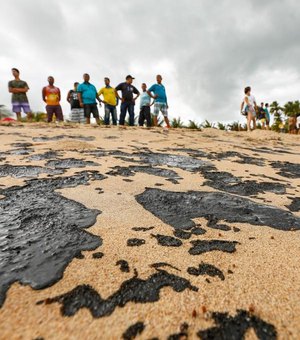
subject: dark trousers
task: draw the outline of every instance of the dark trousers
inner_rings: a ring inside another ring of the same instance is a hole
[[[53,117],[54,113],[57,121],[62,121],[64,120],[63,115],[62,109],[60,105],[47,105],[46,108],[47,116],[47,120],[48,122],[52,122]]]
[[[107,104],[105,104],[105,106],[104,111],[105,109],[104,123],[105,125],[109,125],[110,121],[110,114],[112,115],[112,119],[113,125],[117,125],[117,119],[116,106],[111,105]]]
[[[143,126],[144,124],[145,119],[147,123],[147,127],[151,127],[151,121],[150,106],[143,106],[140,110],[139,119],[138,124],[139,122],[139,126]]]
[[[125,123],[125,119],[127,111],[128,111],[129,115],[129,124],[130,126],[134,126],[134,103],[130,102],[123,102],[121,105],[121,110],[120,114],[119,125],[124,125]]]

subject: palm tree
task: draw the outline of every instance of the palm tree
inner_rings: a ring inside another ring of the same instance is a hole
[[[283,122],[282,117],[283,108],[279,105],[277,101],[274,101],[270,106],[270,113],[274,115],[274,122],[271,128],[273,129],[271,130],[278,131],[276,132],[280,131],[280,126],[281,126]]]
[[[174,128],[184,128],[184,124],[180,117],[176,118],[178,119],[174,118],[173,118],[171,122],[171,126]]]

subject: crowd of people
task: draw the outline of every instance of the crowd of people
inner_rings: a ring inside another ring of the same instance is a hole
[[[70,104],[71,110],[70,120],[73,122],[90,124],[91,115],[95,118],[97,125],[101,123],[98,106],[104,104],[104,124],[108,125],[112,122],[113,125],[125,125],[125,120],[128,112],[129,118],[129,125],[134,127],[135,119],[135,104],[138,97],[140,97],[140,109],[138,122],[139,126],[144,126],[145,120],[147,127],[157,126],[158,120],[158,116],[161,112],[167,127],[170,127],[168,116],[168,104],[165,86],[162,83],[162,76],[157,74],[156,81],[148,90],[145,82],[141,86],[142,93],[132,84],[135,78],[129,74],[124,81],[114,88],[110,84],[110,78],[104,77],[104,86],[98,92],[94,85],[90,83],[90,74],[84,73],[82,83],[75,82],[73,90],[68,91],[67,100]],[[15,79],[8,82],[8,91],[12,94],[12,111],[17,115],[17,120],[21,121],[21,112],[26,113],[28,121],[32,120],[32,114],[27,95],[29,88],[27,82],[20,79],[20,73],[18,69],[13,68],[12,73]],[[64,121],[64,116],[62,108],[60,104],[61,100],[61,93],[59,88],[54,85],[55,81],[54,76],[48,76],[48,85],[42,88],[42,98],[46,105],[47,119],[49,123],[53,121],[53,117],[55,116],[56,121]],[[118,120],[117,107],[120,100],[121,104],[119,119]],[[151,106],[153,106],[152,118],[151,117]]]
[[[261,124],[262,128],[265,129],[269,130],[270,128],[270,119],[269,104],[267,103],[264,104],[263,101],[260,106],[257,105],[255,97],[251,94],[251,87],[247,86],[244,91],[245,95],[244,99],[241,104],[241,114],[247,117],[247,131],[251,131],[252,128],[256,130],[256,121],[258,120]],[[252,126],[251,128],[251,124],[252,122]]]
[[[255,98],[251,93],[251,87],[249,86],[244,89],[245,96],[241,104],[241,114],[247,117],[247,131],[250,131],[256,129],[256,125],[257,121],[260,122],[262,129],[270,130],[270,117],[269,104],[267,103],[264,104],[263,102],[258,106]],[[300,127],[296,116],[288,118],[288,127],[289,133],[296,134]],[[284,126],[282,123],[279,130],[283,130]]]

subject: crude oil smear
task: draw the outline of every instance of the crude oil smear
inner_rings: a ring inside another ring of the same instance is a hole
[[[183,245],[182,241],[176,238],[169,236],[157,234],[158,235],[151,234],[151,236],[157,239],[159,245],[167,247],[179,247]]]
[[[240,243],[233,241],[213,240],[197,240],[193,241],[190,242],[194,246],[188,252],[192,255],[199,255],[207,252],[216,251],[220,251],[230,253],[232,253],[236,251],[236,245]]]
[[[34,145],[31,143],[24,142],[22,143],[13,143],[10,145],[16,148],[26,148],[31,147]]]
[[[140,231],[144,232],[152,230],[156,227],[152,226],[150,227],[133,227],[132,230],[135,231]]]
[[[100,259],[105,255],[101,252],[97,252],[92,254],[93,259]]]
[[[120,266],[120,270],[123,272],[129,273],[130,271],[129,265],[127,261],[123,260],[118,260],[120,261],[117,261],[116,265],[119,266]]]
[[[190,275],[198,276],[203,275],[208,275],[212,277],[218,276],[223,282],[225,279],[225,277],[222,271],[214,266],[203,262],[199,265],[199,268],[191,267],[188,268],[187,271]]]
[[[138,322],[128,328],[123,334],[122,337],[122,339],[127,340],[132,340],[134,339],[144,331],[145,327],[144,323],[142,322]]]
[[[206,192],[202,191],[178,192],[166,191],[159,189],[148,188],[143,193],[136,196],[137,202],[165,223],[170,225],[176,229],[189,229],[195,227],[195,223],[192,219],[201,217],[205,217],[213,215],[217,220],[221,220],[230,223],[247,223],[257,226],[266,226],[285,231],[300,230],[300,218],[287,211],[271,206],[256,203],[246,198],[236,196],[221,192]]]
[[[161,177],[163,177],[176,182],[175,185],[177,182],[178,184],[177,179],[181,179],[175,171],[167,169],[159,168],[155,168],[151,166],[131,166],[127,167],[115,166],[111,171],[106,173],[107,174],[113,176],[121,176],[126,177],[133,176],[138,172],[145,173],[156,176]]]
[[[80,309],[85,308],[89,309],[94,318],[99,318],[111,315],[117,307],[124,307],[128,302],[141,303],[151,303],[159,301],[160,295],[160,290],[165,287],[171,287],[176,292],[182,292],[188,289],[197,292],[198,288],[192,285],[187,279],[174,275],[162,270],[158,271],[160,272],[155,273],[148,278],[144,280],[137,277],[132,278],[123,282],[118,290],[106,299],[103,299],[98,292],[88,285],[84,285],[78,286],[71,291],[65,294],[36,303],[38,304],[45,302],[46,304],[59,303],[62,305],[61,310],[62,316],[74,316]]]
[[[10,176],[16,178],[36,178],[41,174],[56,175],[61,174],[64,172],[62,170],[54,169],[47,168],[38,166],[25,166],[19,165],[21,166],[6,164],[4,165],[0,165],[0,177],[6,177]]]
[[[140,246],[146,243],[147,242],[143,239],[140,239],[134,238],[132,239],[128,239],[127,242],[127,246],[133,247],[138,246]]]
[[[154,166],[162,165],[166,165],[170,167],[180,168],[181,169],[192,172],[205,168],[212,166],[210,162],[186,156],[162,153],[154,153],[151,152],[147,153],[134,153],[130,156],[138,157],[141,159],[138,161],[134,159],[130,159],[131,161],[150,164]],[[129,160],[124,157],[123,156],[122,160]]]
[[[212,318],[217,325],[213,327],[206,330],[200,331],[197,334],[200,339],[205,340],[215,340],[224,339],[237,340],[244,339],[246,334],[249,329],[253,329],[260,340],[277,340],[277,332],[274,326],[264,321],[258,317],[249,313],[249,312],[242,310],[238,310],[236,316],[231,316],[227,313],[212,313]]]
[[[65,135],[57,135],[59,136],[50,137],[44,136],[38,137],[34,137],[33,140],[35,142],[41,142],[52,141],[56,141],[64,139],[75,139],[85,141],[91,141],[95,140],[95,137],[91,136],[73,135],[75,136]]]
[[[65,158],[67,159],[63,159],[49,160],[45,165],[51,168],[60,169],[82,168],[88,166],[99,166],[99,164],[91,161],[87,161],[79,159],[69,158]]]
[[[258,182],[251,180],[243,181],[239,178],[227,172],[211,171],[202,170],[201,172],[207,181],[203,184],[218,190],[226,192],[243,196],[257,195],[259,193],[270,192],[281,195],[286,193],[286,187],[284,184],[271,182]]]
[[[168,336],[167,340],[184,340],[188,339],[188,333],[189,325],[187,323],[183,323],[180,327],[180,332],[172,335]]]
[[[16,186],[0,190],[0,194],[4,196],[0,201],[0,228],[1,232],[0,245],[1,250],[0,257],[0,271],[2,275],[0,282],[0,306],[2,306],[9,286],[15,282],[30,286],[34,289],[41,289],[51,286],[62,278],[64,271],[68,264],[84,250],[94,250],[102,244],[101,238],[93,235],[84,230],[94,224],[100,211],[87,208],[82,204],[66,198],[54,191],[58,189],[74,187],[88,184],[90,180],[97,178],[106,178],[96,172],[83,172],[70,177],[61,177],[53,179],[39,179],[27,181],[25,186]]]
[[[58,157],[60,155],[55,151],[48,151],[42,154],[36,154],[29,157],[27,158],[32,161],[37,161],[53,159]]]
[[[294,197],[289,197],[292,201],[292,203],[288,206],[286,206],[289,210],[293,212],[297,212],[300,211],[300,198],[298,197],[292,198]]]
[[[276,173],[280,175],[280,176],[290,178],[300,178],[300,164],[296,163],[285,162],[275,161],[277,162],[272,162],[271,165],[274,169],[278,169],[281,170]]]
[[[155,263],[150,265],[150,267],[154,268],[158,270],[163,267],[168,267],[178,271],[182,271],[176,267],[173,266],[167,263],[163,262],[158,262],[160,263]]]

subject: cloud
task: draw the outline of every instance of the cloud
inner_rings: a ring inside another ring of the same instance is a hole
[[[295,100],[300,92],[299,84],[300,72],[299,59],[300,55],[298,22],[300,18],[300,4],[294,0],[277,0],[262,2],[255,0],[244,1],[232,0],[220,0],[216,2],[205,0],[165,0],[149,2],[116,0],[112,2],[92,0],[84,1],[74,0],[57,1],[12,0],[1,5],[0,45],[3,52],[0,57],[0,103],[9,103],[10,97],[6,91],[7,81],[11,79],[10,68],[15,66],[21,69],[22,75],[31,87],[29,96],[33,110],[43,110],[40,92],[49,74],[53,75],[63,94],[63,106],[66,114],[70,111],[64,99],[73,82],[81,79],[84,72],[90,73],[92,82],[99,88],[103,85],[103,76],[109,76],[114,84],[121,82],[127,74],[132,73],[137,77],[135,83],[138,88],[142,82],[152,85],[158,72],[163,75],[170,103],[170,115],[174,117],[180,116],[184,119],[219,121],[240,120],[239,106],[243,96],[243,89],[248,83],[252,86],[258,101],[282,101]]]

